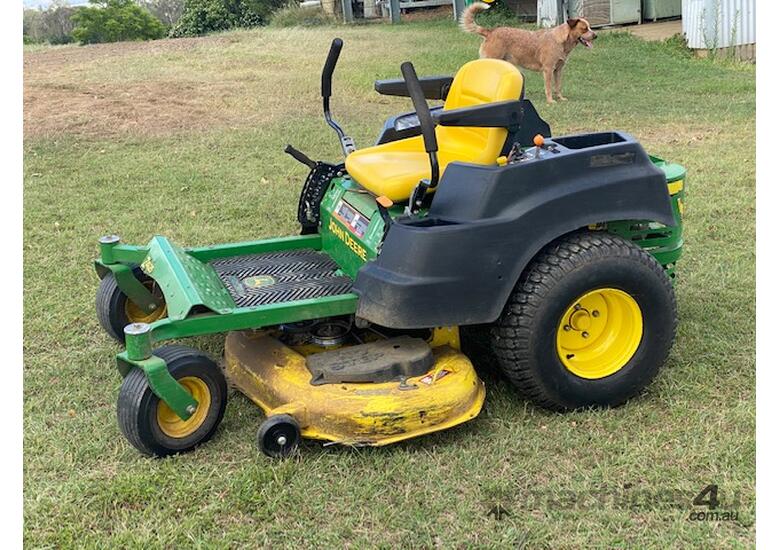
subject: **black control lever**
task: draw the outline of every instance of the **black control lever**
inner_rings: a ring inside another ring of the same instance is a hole
[[[431,175],[430,180],[422,180],[415,188],[410,198],[408,209],[412,214],[419,209],[428,190],[437,188],[439,180],[439,166],[437,153],[438,149],[434,123],[425,96],[413,65],[409,62],[404,62],[401,66],[401,71],[405,81],[419,121],[425,149],[428,154],[431,168]]]
[[[316,167],[317,163],[310,158],[302,152],[298,150],[289,144],[285,147],[284,152],[292,156],[293,158],[312,169]]]
[[[321,76],[321,93],[323,101],[323,106],[324,114],[327,124],[336,131],[339,138],[344,155],[346,156],[356,149],[355,144],[353,139],[345,134],[342,128],[333,119],[330,110],[330,99],[332,92],[332,77],[344,42],[339,38],[335,38],[332,42]]]
[[[324,99],[330,98],[331,94],[331,86],[333,73],[343,45],[343,41],[339,38],[335,38],[332,42],[321,76],[321,94]]]

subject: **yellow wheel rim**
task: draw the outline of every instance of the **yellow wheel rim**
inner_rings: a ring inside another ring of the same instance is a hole
[[[210,392],[206,383],[198,377],[189,376],[177,380],[198,402],[198,406],[195,412],[186,420],[181,420],[171,408],[161,400],[157,409],[157,421],[161,431],[166,435],[173,438],[183,438],[189,436],[202,426],[206,418],[211,402]]]
[[[150,312],[146,312],[133,302],[127,298],[125,305],[125,310],[126,316],[130,323],[151,323],[167,316],[167,305],[164,303],[156,309]],[[141,283],[154,295],[158,297],[162,297],[162,293],[160,289],[156,284],[154,280],[148,280]]]
[[[624,367],[634,355],[640,344],[643,332],[643,322],[642,313],[639,306],[632,296],[621,290],[609,288],[603,288],[591,291],[581,296],[571,304],[562,317],[557,330],[557,352],[562,363],[572,373],[585,379],[598,379],[612,375]]]

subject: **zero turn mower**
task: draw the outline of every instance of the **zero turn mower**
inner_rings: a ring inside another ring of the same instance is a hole
[[[114,235],[99,239],[97,315],[104,330],[126,346],[116,358],[123,381],[118,398],[118,422],[125,437],[142,453],[159,456],[191,450],[214,435],[226,407],[228,380],[262,409],[267,418],[258,431],[258,445],[265,454],[279,458],[293,452],[302,437],[350,445],[383,445],[454,426],[479,415],[486,389],[460,346],[460,326],[491,325],[491,347],[508,379],[533,403],[556,410],[619,405],[648,385],[670,352],[677,322],[672,282],[682,246],[681,217],[685,170],[650,155],[627,133],[613,131],[555,137],[523,93],[523,77],[513,64],[486,58],[466,63],[455,76],[418,78],[411,63],[401,65],[403,79],[376,81],[377,93],[411,97],[416,111],[388,119],[375,145],[360,150],[330,115],[331,78],[343,43],[337,38],[332,44],[321,78],[325,119],[338,135],[345,157],[344,163],[315,162],[289,145],[285,151],[311,168],[298,201],[299,236],[181,249],[160,235],[144,246],[125,245]],[[154,346],[165,340],[227,331],[224,372],[208,355],[180,345]],[[431,109],[425,99],[444,101]]]

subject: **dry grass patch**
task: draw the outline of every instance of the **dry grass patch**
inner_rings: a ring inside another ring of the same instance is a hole
[[[338,35],[349,35],[349,47],[339,68],[337,87],[340,94],[336,102],[351,103],[357,98],[369,103],[378,101],[366,96],[371,93],[370,82],[357,88],[352,84],[363,63],[376,63],[378,52],[375,34],[369,29],[333,29],[325,31],[266,29],[259,31],[236,31],[215,37],[168,40],[145,43],[104,44],[84,47],[72,46],[31,51],[25,53],[24,128],[27,138],[48,138],[66,135],[91,138],[130,136],[159,136],[210,129],[251,127],[272,123],[295,114],[316,116],[321,107],[318,92],[318,72],[331,38]],[[413,46],[396,37],[396,54],[406,51],[412,56]]]

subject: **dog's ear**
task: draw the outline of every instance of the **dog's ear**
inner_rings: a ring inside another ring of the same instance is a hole
[[[572,19],[568,19],[567,22],[570,28],[572,28],[572,29],[576,27],[579,21],[579,18],[574,18]]]

